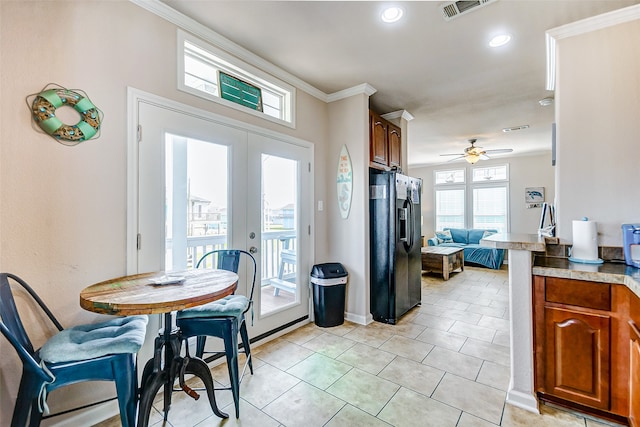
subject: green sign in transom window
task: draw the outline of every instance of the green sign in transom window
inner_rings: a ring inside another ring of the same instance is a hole
[[[220,97],[258,111],[262,111],[262,102],[261,89],[253,85],[243,81],[235,77],[220,71],[219,74]]]

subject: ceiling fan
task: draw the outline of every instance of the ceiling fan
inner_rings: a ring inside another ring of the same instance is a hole
[[[464,149],[464,153],[450,154],[441,154],[441,156],[459,156],[448,161],[450,162],[462,158],[464,158],[468,163],[473,164],[477,163],[480,159],[485,160],[490,158],[487,154],[509,153],[513,151],[513,149],[503,149],[483,150],[482,147],[476,147],[475,144],[478,140],[474,138],[467,141],[472,145]]]

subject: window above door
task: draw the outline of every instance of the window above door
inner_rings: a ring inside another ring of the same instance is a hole
[[[178,73],[178,89],[183,91],[271,121],[295,128],[295,87],[277,79],[272,76],[181,30],[178,30]],[[261,95],[260,108],[254,108],[222,98],[220,83],[221,76],[225,78],[230,78],[242,85],[256,90]]]

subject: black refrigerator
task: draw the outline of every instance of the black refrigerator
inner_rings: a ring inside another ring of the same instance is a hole
[[[409,177],[393,171],[383,171],[370,168],[370,308],[374,320],[394,325],[402,315],[421,302],[421,210],[420,206],[422,186],[421,179]]]

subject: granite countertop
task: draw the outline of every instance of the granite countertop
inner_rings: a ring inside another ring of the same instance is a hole
[[[617,262],[605,262],[601,264],[586,264],[571,262],[566,258],[549,257],[536,255],[533,264],[532,273],[535,275],[591,281],[625,285],[640,298],[640,269]]]
[[[503,233],[502,233],[498,233],[484,238],[479,242],[483,246],[490,247],[498,249],[523,250],[537,252],[537,251],[544,252],[546,246],[544,237],[541,237],[536,234]]]
[[[625,285],[640,298],[640,268],[631,267],[621,262],[605,262],[601,264],[586,264],[571,262],[566,258],[558,257],[549,257],[542,254],[536,254],[531,272],[535,275],[591,281]],[[546,242],[544,237],[533,234],[502,233],[489,236],[480,241],[481,245],[499,249],[520,250],[543,253],[546,249]]]

